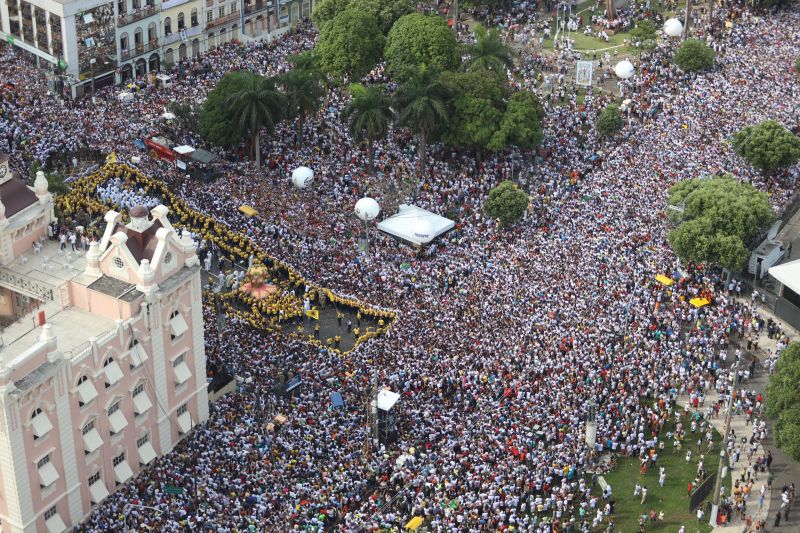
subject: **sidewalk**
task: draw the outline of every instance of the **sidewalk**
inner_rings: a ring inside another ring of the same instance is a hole
[[[763,450],[759,450],[759,454],[771,450],[773,458],[771,470],[774,475],[772,492],[767,492],[763,508],[759,510],[758,505],[761,484],[766,482],[766,474],[757,475],[753,490],[747,502],[748,513],[755,521],[764,520],[767,525],[767,531],[800,531],[800,522],[797,517],[790,517],[788,522],[782,521],[778,529],[773,527],[775,513],[769,513],[773,509],[780,509],[781,501],[781,486],[800,480],[800,464],[792,460],[774,446],[772,431],[772,422],[767,418],[768,436]],[[741,386],[737,387],[764,393],[765,387],[769,379],[769,374],[763,368]],[[738,438],[751,435],[752,426],[746,423],[744,415],[732,415],[731,420],[731,430],[735,432]],[[733,485],[746,469],[749,464],[744,456],[732,467],[729,485],[725,489],[725,495],[733,494]],[[798,332],[775,317],[769,309],[759,305],[759,314],[766,319],[771,318],[780,324],[792,342],[798,339]],[[775,348],[776,340],[767,338],[765,333],[759,336],[758,354],[761,361],[765,360],[767,351]],[[745,527],[741,521],[736,520],[723,527],[715,527],[713,531],[717,533],[744,533]],[[720,434],[724,431],[726,410],[723,408],[717,416],[709,421]],[[716,390],[709,390],[706,396],[706,405],[715,403],[719,397]],[[677,401],[683,407],[689,396],[683,396]],[[750,353],[743,349],[746,355],[742,358],[749,360]]]

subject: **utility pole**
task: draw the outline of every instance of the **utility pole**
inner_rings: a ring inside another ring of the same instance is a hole
[[[453,20],[453,29],[457,36],[458,34],[459,9],[459,7],[458,0],[453,0],[453,11],[454,15]]]
[[[607,18],[609,20],[615,19],[617,15],[616,11],[615,0],[606,0],[606,4]]]
[[[735,374],[731,373],[730,391],[725,422],[722,437],[720,455],[720,460],[716,476],[714,494],[710,516],[710,525],[716,526],[718,512],[720,504],[720,498],[722,479],[722,471],[724,466],[728,436],[730,429],[730,425],[732,413],[733,401],[735,394]]]
[[[691,9],[691,0],[686,0],[685,17],[684,27],[683,40],[687,39],[689,34],[690,21]]]
[[[97,61],[94,57],[90,58],[91,78],[91,93],[92,105],[94,105],[95,89],[95,65]]]

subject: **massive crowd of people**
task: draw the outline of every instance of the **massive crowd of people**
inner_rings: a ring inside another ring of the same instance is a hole
[[[210,363],[228,368],[241,378],[240,390],[214,403],[208,423],[105,500],[79,529],[88,533],[142,526],[152,530],[268,531],[401,528],[411,516],[422,516],[433,531],[587,531],[613,520],[600,495],[582,476],[605,452],[645,457],[655,446],[680,394],[701,397],[716,387],[722,402],[731,393],[734,335],[756,335],[761,322],[757,307],[733,298],[734,289],[712,270],[678,263],[665,242],[665,189],[682,179],[725,171],[767,190],[777,213],[788,203],[798,170],[766,178],[732,152],[728,138],[742,127],[771,117],[793,127],[800,96],[791,66],[800,54],[800,15],[788,12],[753,18],[744,6],[725,3],[714,16],[735,21],[731,30],[711,23],[704,36],[719,53],[716,71],[696,76],[683,75],[669,60],[674,43],[665,42],[637,64],[637,74],[619,87],[633,102],[629,123],[621,135],[607,142],[594,135],[594,119],[611,97],[590,91],[580,105],[566,78],[558,80],[563,101],[546,99],[545,138],[536,154],[496,153],[477,163],[471,153],[438,145],[431,148],[424,175],[414,180],[416,150],[410,133],[394,127],[385,142],[377,143],[376,170],[369,173],[367,149],[352,142],[340,117],[347,95],[332,88],[322,111],[299,131],[297,123],[283,122],[264,147],[264,170],[247,161],[230,160],[215,183],[201,186],[164,161],[143,157],[139,168],[166,181],[194,207],[249,235],[256,243],[322,286],[400,312],[395,327],[345,356],[274,333],[257,331],[234,319],[219,333],[212,309],[207,309],[206,342]],[[0,68],[10,74],[0,92],[0,128],[16,167],[23,170],[55,153],[89,147],[115,153],[124,161],[140,155],[132,141],[157,127],[164,107],[169,101],[199,101],[229,69],[251,69],[271,76],[288,68],[286,56],[314,46],[315,32],[306,27],[271,44],[224,45],[173,71],[178,81],[172,89],[145,88],[131,104],[118,101],[112,88],[100,91],[96,104],[66,101],[47,93],[42,75],[18,59],[12,47],[0,47]],[[405,200],[454,218],[458,227],[421,252],[375,234],[366,259],[356,246],[361,226],[351,211],[356,200],[367,193],[388,209]],[[488,191],[502,179],[518,179],[532,194],[531,209],[524,222],[502,230],[481,211]],[[387,447],[373,446],[368,408],[374,381],[399,393],[399,441]],[[586,405],[598,403],[596,450],[584,445]],[[314,187],[295,190],[287,178],[299,164],[315,169]],[[304,384],[293,398],[274,393],[275,384],[299,373]],[[521,87],[537,87],[536,71],[523,56]],[[97,195],[135,196],[111,182]],[[712,295],[713,303],[697,310],[688,301],[699,294]],[[248,219],[235,209],[243,202],[255,206],[261,216]],[[341,391],[346,409],[330,409],[329,396]],[[281,428],[266,427],[278,413],[289,419]],[[677,281],[669,288],[653,280],[660,273]],[[166,484],[187,488],[183,495],[165,494]],[[184,143],[201,144],[196,135],[184,131]],[[568,54],[557,60],[556,69],[572,61]]]

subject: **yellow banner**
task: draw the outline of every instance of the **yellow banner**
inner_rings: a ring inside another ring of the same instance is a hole
[[[423,523],[424,522],[423,518],[419,516],[415,516],[410,520],[407,523],[404,527],[405,529],[414,530],[418,529]]]
[[[666,276],[660,274],[658,275],[657,275],[655,279],[660,283],[666,286],[670,286],[674,284],[674,280]]]

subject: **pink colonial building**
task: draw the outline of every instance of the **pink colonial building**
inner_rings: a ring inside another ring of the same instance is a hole
[[[59,249],[57,243],[43,239],[46,224],[52,219],[52,198],[38,176],[33,190],[16,183],[9,196],[0,181],[0,239],[0,281],[4,301],[22,295],[33,312],[4,328],[0,353],[0,533],[60,533],[81,522],[94,507],[120,485],[129,481],[148,463],[171,450],[180,439],[209,416],[201,302],[200,266],[191,236],[178,234],[169,223],[167,207],[132,208],[130,220],[124,222],[120,214],[109,210],[105,217],[106,227],[100,243],[92,242],[87,253]],[[9,217],[9,206],[27,203],[32,192],[35,201]],[[16,213],[24,213],[31,226],[15,222]]]

